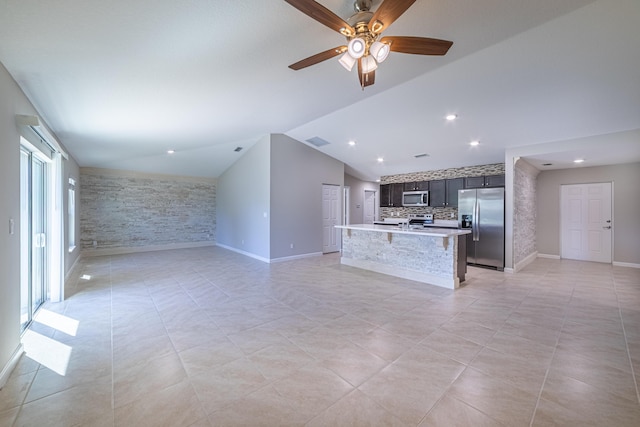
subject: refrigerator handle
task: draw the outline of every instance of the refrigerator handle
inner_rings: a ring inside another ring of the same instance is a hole
[[[474,209],[472,225],[473,241],[479,241],[479,204],[477,200],[476,200],[474,204]]]

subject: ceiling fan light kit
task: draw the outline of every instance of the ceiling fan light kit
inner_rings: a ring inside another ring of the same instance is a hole
[[[399,36],[383,37],[379,40],[381,33],[406,11],[416,0],[383,0],[374,13],[370,11],[372,0],[356,0],[354,4],[355,13],[345,21],[324,6],[313,0],[284,0],[289,4],[310,17],[345,36],[347,40],[347,47],[341,46],[312,56],[292,64],[288,67],[297,70],[310,66],[342,54],[338,62],[350,72],[358,62],[358,76],[362,88],[374,84],[375,80],[375,71],[380,63],[386,59],[391,51],[410,54],[429,55],[445,55],[453,43],[450,41],[419,37],[409,37]]]

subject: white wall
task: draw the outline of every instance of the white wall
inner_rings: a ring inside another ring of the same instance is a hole
[[[378,213],[379,205],[379,192],[380,184],[373,182],[364,181],[345,173],[344,180],[344,185],[350,187],[350,215],[349,220],[351,224],[360,224],[364,222],[364,201],[365,191],[373,191],[377,192],[376,207],[376,213]]]
[[[19,167],[20,151],[20,137],[16,123],[16,115],[38,115],[38,113],[6,69],[0,63],[0,149],[2,153],[0,157],[0,224],[0,373],[6,372],[7,364],[20,345],[20,238],[20,211],[19,199],[20,185]],[[71,156],[68,161],[63,162],[63,177],[67,176],[68,171],[77,170],[78,166]],[[15,234],[9,234],[9,219],[15,220]],[[64,251],[63,256],[67,269],[71,264],[68,252]],[[65,187],[63,204],[66,206],[67,193]]]
[[[283,134],[272,134],[271,139],[271,255],[271,259],[283,258],[322,252],[322,184],[328,184],[342,186],[344,181],[344,167],[343,163]],[[290,247],[293,242],[294,248]]]
[[[269,221],[270,201],[270,136],[267,135],[253,146],[218,178],[216,206],[217,214],[217,229],[216,242],[221,245],[248,253],[260,259],[266,260],[270,259],[270,225]]]
[[[537,180],[537,197],[538,201],[537,216],[537,243],[539,253],[560,256],[560,184],[577,184],[599,182],[613,182],[613,261],[619,263],[640,264],[640,191],[640,163],[631,163],[618,165],[544,171],[539,174]]]

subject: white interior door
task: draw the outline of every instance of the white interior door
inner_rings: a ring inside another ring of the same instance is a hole
[[[333,227],[340,224],[340,186],[334,185],[327,185],[323,184],[323,198],[322,202],[323,218],[323,253],[336,252],[340,250],[341,242],[341,230]]]
[[[375,208],[376,204],[375,201],[375,196],[376,192],[374,191],[365,190],[364,203],[364,218],[363,220],[365,224],[373,224],[375,217]]]
[[[561,258],[610,263],[612,259],[612,192],[611,183],[595,183],[591,184],[561,185]]]

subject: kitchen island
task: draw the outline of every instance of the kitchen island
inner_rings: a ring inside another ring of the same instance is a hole
[[[360,224],[335,227],[342,229],[342,252],[341,263],[346,265],[456,290],[465,279],[466,265],[466,234],[470,234],[470,230],[463,230],[434,227],[410,229],[400,226]]]

